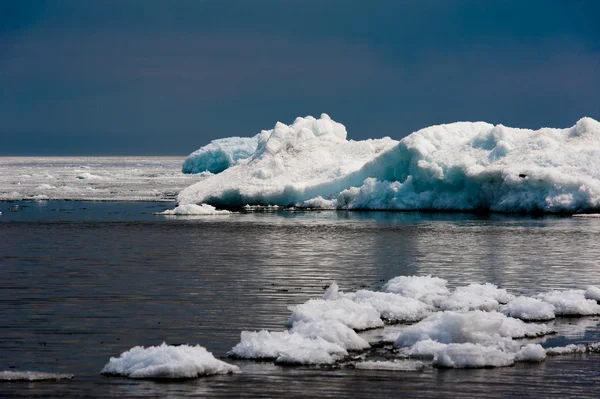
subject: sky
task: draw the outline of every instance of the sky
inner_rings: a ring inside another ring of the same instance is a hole
[[[91,0],[0,0],[0,155],[186,155],[214,139],[233,136],[251,136],[280,122],[289,124],[298,116],[327,114],[347,127],[349,140],[389,136],[397,140],[425,126],[458,121],[482,121],[509,126],[530,128],[571,126],[584,115],[600,120],[600,1],[590,0],[423,0],[419,1],[385,0]]]

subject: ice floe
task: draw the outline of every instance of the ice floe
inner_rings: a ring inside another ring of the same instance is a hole
[[[290,327],[296,323],[302,321],[307,322],[319,320],[331,320],[338,321],[355,330],[362,330],[380,327],[384,325],[379,313],[370,303],[358,303],[346,297],[331,300],[317,299],[310,300],[303,304],[292,306],[289,309],[293,312],[286,325]]]
[[[74,374],[56,373],[47,372],[31,371],[0,371],[0,381],[44,381],[59,380],[70,379],[74,378]]]
[[[597,302],[585,299],[583,290],[554,291],[534,296],[516,296],[504,289],[488,283],[459,286],[453,290],[447,289],[447,281],[430,276],[398,276],[383,286],[384,292],[362,290],[344,293],[336,282],[332,282],[320,298],[289,307],[292,313],[285,324],[290,329],[282,331],[242,331],[240,342],[228,353],[231,357],[273,361],[279,364],[324,365],[341,364],[351,367],[378,370],[402,370],[408,368],[400,362],[410,359],[421,359],[436,367],[467,368],[511,366],[516,362],[541,362],[549,355],[600,352],[600,343],[544,349],[539,343],[542,337],[556,332],[546,324],[531,321],[550,320],[557,316],[574,313],[555,312],[556,306],[563,302],[576,309],[579,315],[585,315],[584,309]],[[375,359],[369,357],[371,353],[379,353]],[[392,324],[398,322],[414,324]],[[445,310],[450,307],[456,310]]]
[[[584,290],[569,290],[561,291],[555,290],[546,293],[538,294],[537,298],[554,306],[556,315],[567,316],[600,315],[600,305],[594,300],[590,299],[586,299]]]
[[[418,361],[408,360],[394,360],[392,361],[364,361],[355,363],[354,366],[356,369],[367,370],[396,371],[419,371],[424,370],[425,366],[422,362]]]
[[[299,364],[329,364],[341,359],[348,354],[347,350],[336,343],[330,342],[321,337],[310,338],[290,330],[278,332],[271,332],[266,330],[262,330],[257,332],[246,331],[241,332],[241,341],[228,353],[231,357],[262,360],[273,360],[278,363]]]
[[[411,346],[422,340],[432,340],[442,343],[463,343],[467,342],[482,343],[499,340],[504,337],[512,338],[533,337],[540,336],[553,332],[546,325],[528,324],[520,320],[511,318],[497,312],[472,311],[468,312],[460,312],[446,311],[436,313],[417,323],[401,331],[395,343],[397,347]]]
[[[507,316],[529,321],[541,321],[554,319],[555,315],[554,306],[551,304],[535,298],[530,297],[520,296],[512,300],[500,308],[500,311]]]
[[[142,347],[136,346],[123,353],[117,358],[111,358],[102,370],[101,374],[123,376],[135,379],[184,379],[195,378],[208,375],[236,373],[240,372],[238,367],[217,359],[203,347],[199,345],[194,346],[186,345],[172,346],[164,343],[159,346]]]
[[[184,205],[180,205],[171,210],[166,210],[155,214],[162,215],[190,216],[220,215],[229,215],[231,212],[227,210],[218,210],[214,207],[210,205],[204,204],[197,205],[195,204],[188,204]]]
[[[313,208],[408,210],[459,210],[464,211],[485,210],[503,212],[589,212],[600,208],[600,123],[590,118],[582,118],[572,127],[564,129],[543,128],[538,130],[521,129],[479,122],[460,122],[424,128],[398,141],[387,138],[376,140],[354,141],[346,139],[347,133],[344,126],[324,114],[318,119],[312,117],[298,118],[289,126],[278,122],[273,129],[259,133],[255,152],[224,164],[230,167],[183,190],[178,197],[180,203],[206,203],[223,206],[240,207],[246,204],[261,205],[303,206]],[[228,151],[216,150],[210,155],[214,161]],[[234,149],[242,146],[241,139],[231,139],[230,144]],[[199,152],[209,153],[208,146],[217,147],[214,141]]]

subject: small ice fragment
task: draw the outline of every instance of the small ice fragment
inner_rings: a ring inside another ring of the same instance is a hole
[[[358,362],[354,364],[355,369],[370,370],[393,371],[419,371],[424,370],[425,366],[422,362],[418,361],[404,360],[395,360],[391,361],[368,361]]]
[[[542,346],[538,344],[527,344],[518,351],[515,356],[515,361],[530,362],[540,362],[545,360],[546,356],[546,352]]]
[[[162,215],[192,216],[217,215],[228,215],[232,212],[225,210],[218,210],[214,207],[210,205],[204,204],[199,205],[193,204],[188,204],[184,205],[180,205],[175,208],[171,210],[166,210],[155,214]]]
[[[30,371],[0,371],[0,381],[34,381],[57,380],[70,379],[74,378],[73,374],[55,373],[46,372]]]

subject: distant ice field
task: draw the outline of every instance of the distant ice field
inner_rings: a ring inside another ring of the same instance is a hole
[[[79,200],[102,201],[173,201],[180,190],[202,179],[199,175],[186,175],[181,173],[182,157],[0,157],[0,200]]]

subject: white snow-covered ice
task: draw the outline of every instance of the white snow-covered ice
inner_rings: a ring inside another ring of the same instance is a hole
[[[256,150],[260,134],[253,137],[233,137],[214,140],[207,145],[191,153],[185,160],[181,172],[189,174],[207,172],[216,174],[236,164],[238,160],[243,160],[253,154]]]
[[[582,118],[572,127],[563,129],[545,128],[535,130],[512,128],[480,122],[460,122],[424,128],[398,141],[387,138],[376,140],[354,141],[346,139],[347,133],[344,126],[324,114],[318,119],[310,117],[298,118],[289,126],[278,122],[273,129],[261,132],[258,136],[256,148],[251,154],[226,163],[229,167],[183,190],[178,197],[180,204],[203,203],[223,206],[264,205],[301,206],[319,208],[404,210],[488,210],[504,212],[581,212],[600,209],[600,123],[590,118]],[[240,139],[230,139],[226,148],[252,148]],[[213,142],[199,151],[204,154],[217,145]],[[223,155],[221,150],[212,153],[216,162]]]
[[[512,300],[500,308],[500,311],[507,316],[521,319],[522,320],[536,320],[534,321],[550,320],[555,318],[555,309],[553,305],[538,299],[530,297],[521,296]]]
[[[203,347],[199,345],[194,346],[186,345],[172,346],[164,343],[159,346],[142,347],[136,346],[123,353],[117,358],[112,358],[103,368],[101,373],[105,375],[117,375],[135,379],[184,379],[195,378],[208,375],[236,373],[240,372],[238,367],[217,359]]]
[[[537,298],[554,306],[556,315],[567,316],[575,316],[596,315],[600,314],[600,305],[594,299],[586,299],[584,290],[567,290],[561,291],[555,290],[546,293],[538,294]]]
[[[383,286],[384,292],[361,290],[354,292],[343,292],[334,280],[321,297],[288,307],[292,313],[285,324],[290,329],[282,331],[242,331],[240,341],[228,354],[233,357],[273,361],[279,364],[328,365],[340,362],[359,368],[378,370],[401,370],[407,367],[399,362],[407,359],[430,359],[435,367],[468,368],[509,366],[517,362],[541,362],[549,355],[600,352],[600,343],[550,348],[546,351],[539,343],[558,331],[545,324],[522,320],[547,320],[563,315],[586,315],[585,310],[596,301],[585,299],[583,290],[558,290],[533,296],[517,296],[490,283],[466,285],[449,291],[446,280],[430,276],[399,276],[390,280]],[[382,361],[369,359],[369,352],[386,346],[396,359]],[[495,305],[489,308],[467,305],[483,299]],[[555,312],[556,306],[576,309],[567,313]],[[457,310],[444,310],[449,303],[458,303]],[[567,324],[560,324],[561,332],[568,332]],[[394,322],[413,323],[409,325],[399,325]]]
[[[190,216],[222,215],[229,215],[231,212],[227,210],[218,210],[214,207],[210,205],[204,204],[197,205],[195,204],[187,204],[185,205],[180,205],[172,209],[166,210],[162,212],[158,212],[157,214],[162,215]]]

